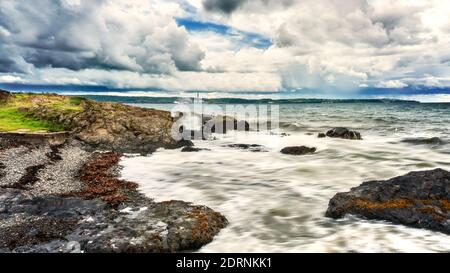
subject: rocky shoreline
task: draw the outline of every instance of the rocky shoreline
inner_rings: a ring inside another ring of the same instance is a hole
[[[196,249],[211,241],[218,232],[227,225],[226,217],[204,206],[199,206],[180,201],[155,202],[139,193],[135,183],[124,181],[117,178],[117,165],[121,155],[115,152],[92,152],[85,148],[81,142],[73,140],[60,146],[39,145],[22,145],[7,147],[3,146],[0,156],[1,167],[0,182],[0,252],[172,252]]]
[[[20,112],[35,118],[55,123],[69,131],[54,133],[28,133],[16,132],[0,133],[0,252],[173,252],[197,249],[210,242],[228,223],[225,217],[209,208],[180,201],[155,202],[137,191],[137,184],[119,179],[119,164],[122,153],[150,154],[159,148],[175,149],[183,147],[180,152],[198,152],[211,150],[194,147],[190,140],[175,141],[171,136],[172,125],[177,121],[169,112],[135,107],[113,103],[100,103],[82,99],[68,108],[54,107],[62,102],[67,103],[67,97],[56,95],[29,95],[27,107],[20,107]],[[325,217],[340,218],[350,214],[369,219],[384,220],[403,225],[434,230],[450,234],[450,173],[444,170],[437,169],[423,172],[414,172],[384,181],[373,181],[364,183],[346,193],[338,193],[331,199]],[[229,130],[251,131],[249,123],[232,118],[218,116],[202,120],[201,139],[209,139],[205,132],[225,133]],[[346,128],[338,127],[319,134],[318,138],[338,138],[346,140],[363,140],[360,133]],[[289,146],[279,152],[286,156],[315,154],[318,148],[303,146]],[[250,152],[268,152],[266,147],[256,144],[235,143],[223,147]],[[437,138],[424,139],[408,139],[403,142],[417,145],[438,145],[444,142]],[[0,90],[0,104],[9,101],[15,96]],[[194,131],[185,130],[181,126],[180,133],[194,135]]]
[[[70,131],[55,138],[55,133],[1,133],[0,138],[0,252],[174,252],[197,249],[206,244],[228,223],[225,217],[209,208],[180,201],[156,202],[138,192],[136,184],[118,178],[118,164],[123,152],[147,154],[161,147],[170,149],[193,145],[190,141],[174,141],[169,133],[174,121],[168,112],[110,103],[100,103],[81,99],[75,107],[59,107],[63,103],[67,103],[68,97],[56,95],[26,95],[25,107],[20,107],[20,111],[31,117],[59,124]],[[15,99],[16,95],[1,91],[1,104]]]

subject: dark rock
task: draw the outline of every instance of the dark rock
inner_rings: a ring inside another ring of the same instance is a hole
[[[10,92],[3,90],[0,89],[0,103],[5,103],[10,98],[11,94]]]
[[[326,136],[334,138],[339,138],[357,140],[362,140],[361,135],[359,132],[350,130],[346,128],[340,127],[338,127],[328,131],[326,134]]]
[[[318,136],[318,138],[325,138],[326,136],[326,134],[324,133],[319,133]]]
[[[340,218],[348,214],[359,216],[369,219],[387,220],[393,223],[434,230],[450,234],[450,173],[442,169],[435,169],[435,170],[411,172],[403,176],[396,177],[385,181],[374,181],[366,182],[346,193],[338,193],[330,200],[326,216],[333,218]]]
[[[187,147],[182,148],[181,152],[195,152],[204,151],[208,151],[209,149],[198,148],[190,146],[185,146]]]
[[[240,121],[232,117],[226,116],[218,116],[214,117],[208,117],[203,119],[204,124],[203,125],[203,131],[208,133],[212,133],[225,134],[230,130],[246,131],[250,131],[250,126],[248,122],[242,120]]]
[[[0,179],[5,175],[4,170],[6,167],[4,164],[5,163],[0,162]]]
[[[410,138],[402,140],[401,142],[408,143],[416,145],[439,145],[444,144],[444,141],[438,137],[434,137],[430,138]]]
[[[315,152],[316,152],[317,149],[314,147],[312,148],[304,146],[295,146],[291,147],[286,147],[281,150],[281,153],[285,154],[294,155],[300,155],[311,154]]]
[[[220,214],[204,206],[197,206],[181,201],[173,201],[157,203],[143,197],[137,198],[132,202],[122,204],[118,209],[112,209],[108,203],[97,199],[87,200],[76,197],[47,196],[36,198],[25,196],[20,190],[0,188],[0,199],[5,208],[0,214],[0,250],[11,252],[160,252],[172,252],[185,250],[196,249],[211,241],[221,228],[227,225],[226,219]]]
[[[256,144],[228,144],[230,145],[226,145],[226,147],[235,148],[239,149],[248,150],[252,152],[265,152],[264,146]]]
[[[210,139],[210,136],[205,131],[201,130],[189,130],[184,128],[184,126],[181,126],[179,130],[179,131],[182,135],[182,139],[190,141],[191,140],[206,140]]]

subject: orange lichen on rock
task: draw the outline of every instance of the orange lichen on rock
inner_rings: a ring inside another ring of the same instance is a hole
[[[208,218],[206,214],[198,207],[194,207],[194,209],[189,213],[188,218],[193,218],[196,222],[195,226],[192,229],[192,236],[194,240],[195,240],[200,237],[202,233],[203,233],[207,234],[208,226],[209,226],[208,222]],[[207,238],[207,240],[212,240],[212,235],[211,238]]]
[[[402,208],[406,208],[410,207],[416,203],[412,200],[406,199],[394,199],[382,202],[375,202],[363,199],[358,199],[354,200],[354,206],[358,207],[360,209],[374,210],[375,209],[387,209]]]
[[[439,200],[440,204],[442,209],[446,210],[450,210],[450,200],[446,199],[441,199],[443,200]]]

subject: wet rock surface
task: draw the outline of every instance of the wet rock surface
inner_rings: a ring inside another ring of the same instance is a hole
[[[98,199],[88,200],[76,197],[46,196],[32,198],[23,195],[22,191],[14,189],[0,189],[1,210],[0,215],[0,252],[171,252],[195,249],[210,242],[215,234],[226,225],[227,221],[223,216],[204,206],[197,206],[181,201],[175,201],[156,203],[139,195],[131,202],[121,204],[119,208],[113,209],[108,203]]]
[[[416,145],[441,145],[446,143],[440,138],[438,137],[432,137],[430,138],[408,138],[401,141],[401,142]]]
[[[204,206],[199,206],[181,201],[155,202],[139,193],[135,183],[117,179],[118,164],[121,154],[114,152],[92,152],[85,150],[82,142],[74,141],[57,147],[46,146],[33,146],[5,147],[0,156],[0,252],[172,252],[196,249],[210,242],[219,231],[227,225],[226,217]],[[25,177],[27,182],[23,187],[15,187]]]
[[[191,146],[187,146],[183,148],[182,147],[181,152],[196,152],[205,151],[209,151],[209,149],[201,148],[199,148]]]
[[[293,146],[291,147],[287,147],[283,148],[280,152],[284,154],[291,155],[303,155],[315,153],[317,149],[315,147],[297,146]]]
[[[351,130],[347,128],[341,127],[337,127],[327,131],[325,135],[328,137],[334,138],[338,138],[356,140],[362,140],[361,134],[359,132]],[[323,137],[323,135],[319,135],[319,137]]]
[[[337,194],[330,200],[326,216],[333,218],[339,218],[343,217],[347,214],[351,214],[369,219],[386,220],[394,223],[420,228],[425,228],[450,234],[450,173],[442,169],[435,169],[435,170],[411,172],[403,176],[396,177],[385,181],[374,181],[366,182],[357,187],[353,188],[349,192]]]
[[[248,122],[244,120],[238,120],[232,117],[226,116],[222,116],[218,116],[210,117],[203,117],[203,131],[210,133],[225,134],[230,130],[245,131],[250,131],[250,126]]]
[[[268,151],[264,148],[264,146],[256,144],[231,144],[224,146],[226,147],[239,149],[246,150],[253,152],[264,152]]]

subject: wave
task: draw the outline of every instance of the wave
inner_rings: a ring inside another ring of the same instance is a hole
[[[202,99],[203,103],[210,104],[323,104],[330,103],[328,104],[339,103],[398,103],[419,104],[419,101],[390,99],[313,99],[315,98],[309,99],[255,99],[233,98],[214,98],[212,99]],[[138,104],[142,103],[159,104],[166,104],[181,103],[188,104],[194,102],[194,98],[166,97],[149,97],[127,96],[96,95],[95,95],[80,95],[83,97],[92,99],[97,101],[129,103]]]

